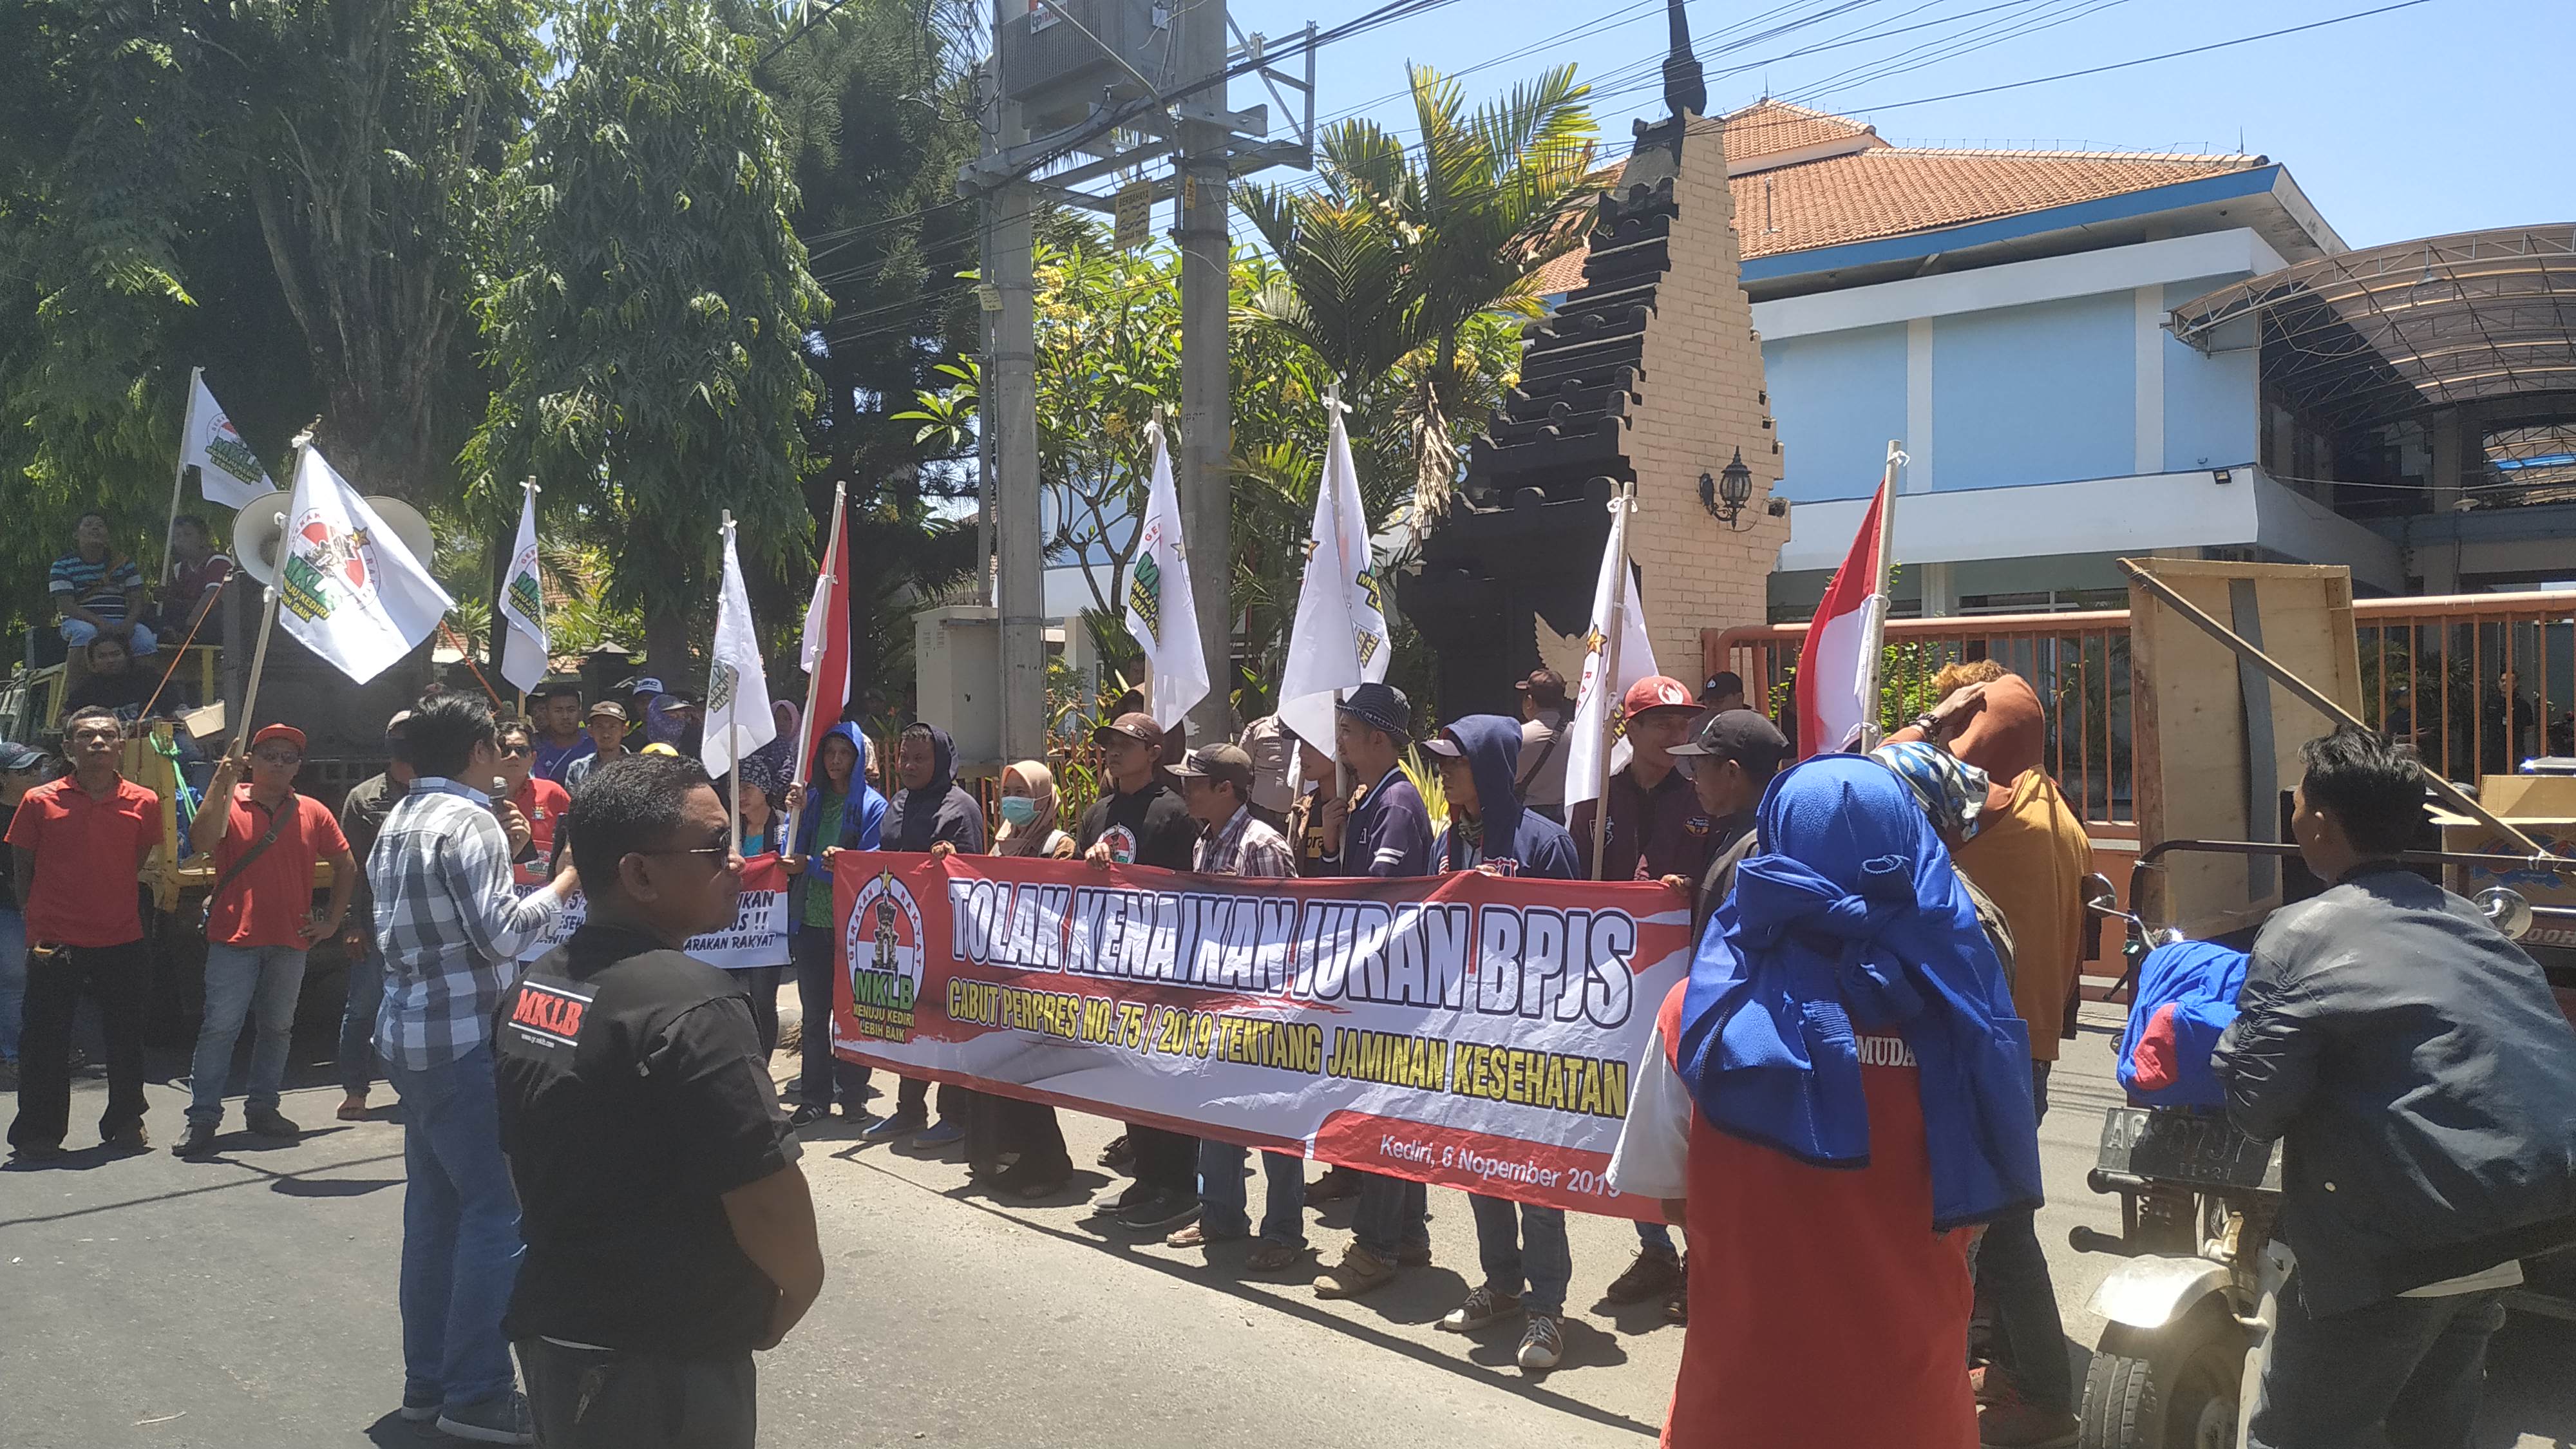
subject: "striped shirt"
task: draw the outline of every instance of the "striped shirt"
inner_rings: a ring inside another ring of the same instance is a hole
[[[454,1061],[487,1039],[500,1001],[519,976],[525,946],[560,922],[563,905],[551,889],[520,897],[513,887],[507,838],[483,793],[450,779],[417,778],[386,816],[368,864],[376,941],[382,953],[387,985],[375,1028],[379,1052],[416,1072]]]
[[[122,623],[127,617],[127,590],[140,589],[143,581],[136,565],[129,559],[111,552],[99,561],[89,561],[76,552],[56,559],[50,569],[49,593],[56,596],[59,607],[81,606],[108,623]]]
[[[1240,807],[1224,827],[1197,842],[1195,868],[1198,873],[1257,878],[1294,878],[1298,873],[1295,854],[1284,837],[1276,829],[1252,816],[1248,807]]]

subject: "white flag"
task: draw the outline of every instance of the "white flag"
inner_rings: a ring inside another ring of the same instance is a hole
[[[308,446],[302,452],[286,517],[283,554],[277,578],[278,623],[305,646],[362,684],[411,652],[433,632],[453,602],[407,545],[325,461],[318,449]]]
[[[732,526],[728,521],[723,538],[723,567],[703,725],[702,761],[709,774],[719,778],[731,772],[737,759],[776,739],[776,725],[745,588],[739,566]]]
[[[1341,411],[1332,407],[1326,467],[1319,485],[1308,556],[1280,689],[1279,719],[1299,736],[1327,756],[1333,754],[1336,691],[1384,678],[1391,656],[1365,513]]]
[[[523,692],[534,689],[549,670],[550,646],[544,621],[534,504],[535,488],[523,488],[523,509],[512,556],[496,611],[503,623],[505,638],[501,669],[505,678]]]
[[[1597,583],[1578,694],[1568,740],[1565,803],[1569,814],[1576,803],[1596,798],[1603,757],[1621,699],[1634,682],[1659,673],[1626,555],[1624,502],[1613,499],[1614,518]],[[1614,630],[1620,642],[1614,678],[1606,651]],[[1609,762],[1614,772],[1621,762],[1615,751]],[[1626,587],[1619,587],[1622,573],[1627,572]]]
[[[1147,656],[1149,668],[1148,708],[1159,727],[1170,730],[1210,691],[1210,676],[1202,650],[1170,459],[1159,427],[1154,430],[1154,455],[1147,508],[1130,568],[1124,622]]]
[[[261,463],[249,449],[199,376],[194,378],[183,429],[180,467],[196,466],[200,471],[200,492],[207,502],[236,510],[257,495],[274,489]]]

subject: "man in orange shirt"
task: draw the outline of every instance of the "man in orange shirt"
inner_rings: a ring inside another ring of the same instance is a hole
[[[119,774],[123,726],[107,709],[76,709],[65,722],[64,750],[74,769],[70,776],[27,791],[6,834],[29,942],[18,1110],[7,1137],[19,1157],[44,1161],[60,1157],[70,1109],[70,1036],[79,998],[85,992],[99,1002],[110,1093],[99,1128],[103,1141],[132,1152],[146,1149],[143,1031],[149,994],[149,963],[139,911],[137,873],[161,839],[161,815],[156,794]]]
[[[249,783],[238,783],[243,761],[237,754],[219,763],[190,832],[191,846],[213,857],[217,880],[208,904],[204,1016],[192,1066],[192,1098],[185,1132],[172,1151],[181,1158],[200,1159],[213,1153],[234,1050],[246,1017],[255,1016],[253,1053],[245,1107],[245,1122],[256,1135],[295,1141],[301,1130],[279,1112],[280,1090],[308,950],[313,943],[339,934],[356,881],[356,864],[333,812],[293,788],[307,741],[295,727],[271,723],[252,737]],[[333,870],[328,906],[318,916],[311,911],[315,863],[328,862]]]
[[[557,833],[571,804],[567,788],[534,772],[537,735],[529,721],[514,718],[500,722],[495,729],[499,743],[498,788],[491,791],[496,799],[508,799],[529,823],[529,842],[512,862],[513,881],[523,892],[545,885],[552,877]]]

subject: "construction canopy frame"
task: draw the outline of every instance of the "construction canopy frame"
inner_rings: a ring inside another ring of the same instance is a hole
[[[2522,394],[2576,391],[2576,222],[2478,231],[2393,243],[2318,258],[2211,292],[2172,311],[2171,334],[2206,353],[2245,346],[2241,333],[2222,339],[2221,330],[2248,316],[2258,319],[2265,380],[2294,405],[2323,420],[2346,423]]]

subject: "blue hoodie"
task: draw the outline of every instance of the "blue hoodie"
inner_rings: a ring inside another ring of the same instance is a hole
[[[1519,722],[1499,715],[1469,715],[1454,722],[1443,731],[1460,744],[1475,781],[1481,820],[1481,852],[1478,863],[1510,859],[1519,875],[1547,879],[1581,879],[1582,873],[1571,835],[1561,826],[1523,807],[1515,789],[1522,736]],[[1432,851],[1434,860],[1441,870],[1467,869],[1466,854],[1475,843],[1467,838],[1458,815],[1453,809],[1450,825],[1441,832]]]
[[[1741,862],[1733,895],[1717,912],[1698,947],[1684,997],[1676,1063],[1693,1099],[1713,1127],[1821,1167],[1861,1167],[1869,1163],[1869,1121],[1856,1036],[1863,1031],[1894,1031],[1919,1063],[1921,1105],[1931,1170],[1935,1232],[1983,1222],[2043,1200],[2026,1028],[2016,1015],[1996,955],[1942,843],[1903,780],[1866,756],[1828,753],[1776,776],[1760,807],[1756,852]]]
[[[838,839],[822,844],[848,850],[878,850],[887,803],[866,780],[867,744],[853,723],[843,722],[833,726],[824,738],[840,738],[858,752],[852,772],[852,796],[842,810]],[[817,879],[830,880],[832,870],[819,857],[816,839],[822,814],[820,797],[831,789],[818,747],[807,786],[807,803],[799,818],[794,853],[810,859],[806,872],[794,879],[790,895],[790,921],[803,924],[807,883]]]

